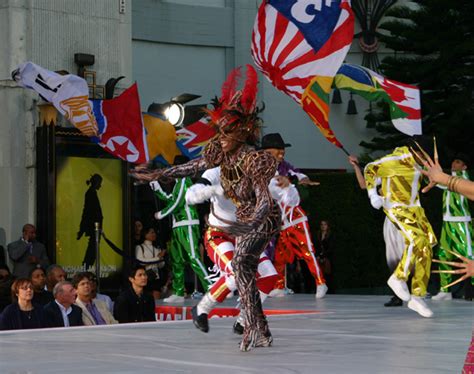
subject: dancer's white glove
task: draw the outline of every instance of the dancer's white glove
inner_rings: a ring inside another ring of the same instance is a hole
[[[376,209],[380,209],[383,205],[383,198],[378,194],[376,189],[374,188],[369,190],[368,189],[368,194],[372,207]]]
[[[202,184],[195,184],[188,189],[185,197],[186,201],[189,205],[193,205],[201,203],[209,199],[214,196],[223,194],[223,190],[220,184],[211,186]]]

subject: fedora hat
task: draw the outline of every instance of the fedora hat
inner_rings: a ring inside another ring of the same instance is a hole
[[[275,148],[276,149],[283,149],[292,145],[288,143],[285,143],[280,134],[281,133],[270,133],[262,137],[261,146],[260,148],[263,149]]]

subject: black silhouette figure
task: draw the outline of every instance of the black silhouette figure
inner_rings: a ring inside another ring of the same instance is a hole
[[[96,260],[95,233],[95,223],[98,222],[101,229],[102,227],[103,217],[100,203],[97,192],[100,189],[103,178],[98,174],[94,174],[86,183],[89,187],[85,194],[82,216],[79,230],[77,234],[77,241],[84,235],[89,238],[88,244],[82,265],[84,266],[86,270],[93,265]]]

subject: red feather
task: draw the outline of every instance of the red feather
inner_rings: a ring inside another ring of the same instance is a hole
[[[247,64],[246,76],[246,80],[245,85],[242,92],[241,103],[243,108],[247,113],[253,110],[255,106],[258,87],[258,76],[256,70],[251,65]]]
[[[228,76],[222,87],[220,102],[223,103],[228,104],[234,95],[236,91],[239,77],[240,79],[241,72],[241,68],[239,67],[231,71]]]

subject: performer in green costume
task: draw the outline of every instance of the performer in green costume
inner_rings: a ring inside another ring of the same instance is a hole
[[[172,233],[170,253],[173,276],[173,294],[162,301],[166,302],[183,302],[185,290],[184,283],[184,278],[185,264],[189,263],[206,292],[210,284],[207,272],[205,267],[201,260],[198,246],[200,233],[198,214],[194,206],[191,206],[186,203],[185,197],[187,189],[192,185],[191,179],[187,177],[177,179],[171,195],[164,192],[157,180],[150,183],[150,185],[159,199],[166,202],[166,207],[155,214],[155,219],[161,219],[171,214],[173,222],[173,229]],[[175,164],[180,164],[175,158]]]
[[[439,247],[437,253],[439,260],[450,261],[455,260],[454,256],[447,251],[447,249],[454,251],[470,259],[473,259],[472,246],[472,232],[471,217],[469,208],[468,199],[458,193],[449,190],[444,187],[439,187],[444,189],[443,198],[443,223]],[[454,159],[451,166],[451,175],[470,180],[467,170],[467,156],[458,154]],[[452,281],[452,274],[446,273],[440,273],[440,292],[431,300],[451,300],[453,295],[449,292],[448,287]],[[439,270],[451,270],[451,266],[444,264],[439,264]],[[471,278],[471,283],[474,284],[474,278]]]

